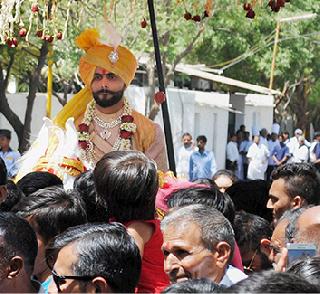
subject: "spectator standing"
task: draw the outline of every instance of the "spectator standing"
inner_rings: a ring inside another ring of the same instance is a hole
[[[269,151],[265,144],[260,144],[260,137],[258,136],[254,136],[252,145],[250,146],[247,155],[248,160],[249,158],[248,175],[248,179],[255,180],[264,180],[265,178],[265,173],[267,169],[268,163]]]
[[[310,148],[310,160],[315,166],[318,170],[319,172],[320,168],[320,132],[316,132],[314,136],[315,138],[313,145]]]
[[[238,169],[239,153],[238,149],[237,138],[236,134],[232,134],[230,140],[227,145],[226,156],[226,169],[231,171],[234,173],[236,173]]]
[[[239,168],[240,171],[242,167],[242,174],[239,170],[239,178],[242,179],[247,179],[247,175],[249,162],[247,156],[248,150],[252,143],[250,140],[250,133],[248,132],[244,132],[244,139],[241,143],[239,148],[239,152],[242,160],[242,166],[240,166]]]
[[[286,163],[290,157],[290,154],[288,146],[284,143],[284,139],[283,134],[278,135],[279,145],[275,147],[275,149],[271,153],[270,157],[272,157],[273,161],[274,161],[276,166],[279,166]]]
[[[293,153],[294,161],[295,162],[299,163],[304,162],[308,162],[309,160],[309,148],[306,143],[304,136],[300,136],[298,139],[299,145],[298,149],[296,149],[294,155]]]
[[[0,132],[0,156],[4,161],[6,165],[7,169],[8,177],[10,178],[14,178],[18,172],[17,160],[21,157],[19,152],[17,151],[12,150],[10,147],[11,136],[11,132],[10,131],[5,129],[1,129]]]
[[[178,158],[176,171],[177,173],[177,177],[180,179],[185,179],[187,180],[189,176],[189,165],[190,157],[194,150],[194,148],[191,134],[186,132],[182,135],[183,146],[180,147],[178,151]]]
[[[211,179],[216,171],[216,163],[213,151],[207,151],[205,150],[205,146],[207,142],[207,138],[203,135],[201,135],[197,137],[197,143],[198,151],[194,151],[191,155],[190,160],[189,179],[192,181],[199,179]]]
[[[269,141],[268,142],[268,147],[270,155],[268,161],[268,165],[267,169],[266,178],[268,180],[270,180],[271,173],[275,167],[276,166],[276,162],[273,159],[272,155],[275,151],[275,149],[279,149],[280,148],[280,144],[278,139],[278,135],[280,130],[280,125],[276,123],[275,122],[272,126],[271,136]]]

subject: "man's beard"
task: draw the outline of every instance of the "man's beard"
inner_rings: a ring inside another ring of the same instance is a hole
[[[122,99],[125,90],[125,86],[122,90],[116,92],[105,89],[94,92],[93,91],[93,96],[96,103],[98,105],[104,108],[106,108],[112,106],[116,104]],[[98,95],[103,95],[103,98],[99,98],[101,97]]]
[[[186,149],[190,147],[191,147],[192,143],[192,142],[188,143],[184,143],[184,148],[186,148]]]

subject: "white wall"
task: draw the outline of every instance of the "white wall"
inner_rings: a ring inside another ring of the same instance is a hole
[[[168,106],[171,123],[175,153],[181,145],[181,137],[184,132],[188,132],[192,134],[195,140],[198,135],[205,135],[208,140],[206,148],[208,150],[213,150],[217,161],[217,167],[220,169],[225,167],[225,150],[227,142],[228,112],[225,108],[229,107],[229,95],[210,92],[190,91],[190,90],[171,88],[167,88]],[[162,113],[160,112],[156,119],[162,126]],[[223,109],[219,107],[225,107]]]
[[[245,115],[245,120],[246,129],[252,134],[252,128],[255,127],[258,129],[265,128],[270,132],[273,121],[273,96],[265,95],[250,94],[246,96]]]
[[[184,132],[189,132],[193,135],[194,139],[199,135],[204,135],[208,138],[207,149],[214,151],[219,169],[225,167],[225,153],[227,141],[228,115],[228,111],[226,110],[229,106],[230,98],[229,94],[224,94],[209,92],[192,91],[183,89],[169,88],[167,90],[169,112],[175,152],[181,145],[181,137]],[[251,133],[254,117],[256,118],[256,122],[260,128],[265,127],[270,130],[273,118],[273,96],[261,95],[250,94],[245,97],[244,118],[244,124]],[[46,113],[46,94],[38,93],[35,102],[33,112],[31,128],[31,139],[35,138],[39,131],[42,125],[42,119]],[[140,112],[144,114],[145,106],[145,89],[135,86],[131,86],[126,93],[131,104]],[[9,104],[19,116],[22,121],[24,120],[24,114],[26,107],[26,93],[20,93],[18,94],[8,94]],[[53,96],[52,116],[53,118],[62,107],[58,102]],[[0,128],[7,128],[11,130],[12,128],[2,114],[0,114]],[[18,145],[18,141],[15,132],[12,132],[12,146],[15,150]],[[155,120],[163,127],[161,110]],[[244,102],[238,101],[235,105],[240,105]],[[232,98],[237,99],[238,97]]]

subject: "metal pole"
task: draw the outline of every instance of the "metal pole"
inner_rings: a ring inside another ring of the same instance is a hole
[[[163,75],[161,58],[158,39],[156,24],[155,17],[155,13],[153,0],[148,0],[148,4],[150,20],[151,24],[153,39],[155,51],[155,56],[157,72],[159,85],[159,90],[165,93],[164,77]],[[166,142],[169,165],[170,170],[176,174],[175,167],[174,152],[172,136],[170,120],[168,110],[167,101],[164,101],[161,106],[163,118],[165,138]]]
[[[51,44],[49,44],[48,61],[48,69],[47,88],[47,95],[46,112],[46,116],[49,118],[51,118],[52,103],[52,92],[53,76],[52,72],[53,60],[53,45]]]
[[[276,31],[275,40],[274,45],[272,59],[271,69],[270,78],[269,89],[271,90],[273,86],[274,77],[274,73],[276,61],[277,47],[279,39],[280,27],[280,21],[277,22]]]

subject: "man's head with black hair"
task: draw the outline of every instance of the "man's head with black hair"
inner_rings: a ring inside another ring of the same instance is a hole
[[[269,193],[269,199],[266,207],[273,210],[273,217],[275,222],[280,219],[280,218],[285,211],[290,209],[310,205],[318,205],[320,201],[320,178],[319,174],[314,166],[308,163],[289,163],[278,167],[278,168],[273,171],[271,176],[272,180],[272,184]]]
[[[66,231],[54,239],[47,249],[46,255],[48,263],[52,265],[53,273],[53,280],[49,286],[49,290],[52,294],[56,292],[69,293],[79,292],[86,293],[134,293],[137,284],[139,280],[141,268],[141,258],[139,250],[133,238],[127,232],[126,228],[119,223],[112,223],[108,224],[88,224],[70,228]],[[60,277],[63,276],[74,276],[74,279],[65,279]]]
[[[17,183],[17,187],[23,192],[26,197],[40,189],[49,188],[47,187],[56,186],[63,187],[63,183],[61,179],[57,176],[53,174],[48,172],[39,171],[35,171],[29,173],[20,179]]]
[[[225,291],[225,293],[319,293],[319,288],[300,277],[296,275],[288,273],[283,272],[279,273],[272,270],[254,274],[250,276],[246,279],[232,286]]]
[[[268,221],[256,215],[248,213],[242,211],[236,213],[234,224],[235,238],[239,247],[242,258],[242,260],[246,273],[256,272],[267,269],[271,268],[271,263],[268,259],[268,257],[265,253],[265,249],[268,247],[272,233],[271,225]]]
[[[66,191],[62,188],[56,187],[49,187],[51,188],[41,189],[25,198],[24,198],[11,210],[28,221],[36,233],[39,245],[39,250],[35,265],[34,273],[41,282],[47,277],[49,270],[45,261],[45,249],[48,244],[54,237],[63,232],[70,227],[86,223],[87,221],[85,206],[83,202],[75,191]]]
[[[193,188],[180,189],[173,192],[167,203],[169,208],[174,208],[181,207],[193,204],[200,204],[204,205],[208,207],[214,208],[221,212],[230,222],[232,224],[233,224],[235,213],[234,205],[231,199],[228,194],[220,192],[218,189],[211,187],[191,187]]]
[[[33,271],[36,255],[37,257],[37,241],[35,233],[27,221],[19,217],[12,213],[6,212],[0,212],[0,293],[27,293],[35,291],[31,282],[30,277]]]

